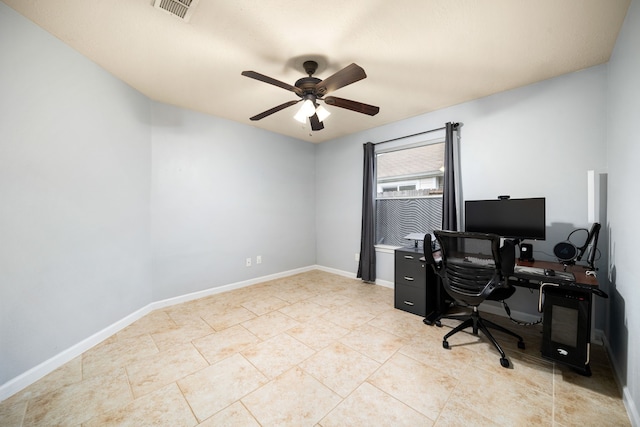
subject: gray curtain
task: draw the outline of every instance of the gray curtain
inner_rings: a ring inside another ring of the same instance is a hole
[[[364,145],[363,184],[362,211],[361,240],[360,253],[357,277],[367,282],[375,282],[376,278],[375,230],[376,228],[376,220],[375,216],[376,208],[376,166],[375,147],[373,143],[369,142]]]
[[[445,126],[444,181],[443,190],[442,229],[445,230],[458,231],[457,217],[456,194],[455,171],[455,156],[454,143],[455,145],[454,133],[458,127],[458,123],[447,122]]]

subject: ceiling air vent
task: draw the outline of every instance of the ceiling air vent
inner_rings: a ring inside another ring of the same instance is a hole
[[[189,21],[190,18],[199,0],[154,0],[154,7],[165,11],[175,16],[180,18],[185,21]]]

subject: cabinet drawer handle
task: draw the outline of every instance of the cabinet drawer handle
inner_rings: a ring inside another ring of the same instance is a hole
[[[415,304],[409,301],[404,301],[404,304],[411,306],[415,306],[413,305]]]
[[[408,281],[414,281],[414,278],[412,277],[404,276],[404,279]]]
[[[409,255],[405,255],[404,258],[407,259],[414,259],[414,257]]]

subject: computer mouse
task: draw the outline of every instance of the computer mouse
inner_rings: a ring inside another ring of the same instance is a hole
[[[553,276],[555,275],[555,271],[551,269],[545,269],[544,272],[545,276]]]

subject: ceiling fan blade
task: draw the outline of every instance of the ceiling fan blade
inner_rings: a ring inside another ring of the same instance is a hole
[[[254,71],[242,71],[241,75],[261,81],[270,84],[274,85],[293,92],[301,96],[303,95],[303,91],[299,88],[278,80],[272,78]]]
[[[324,125],[323,124],[319,119],[316,113],[314,115],[310,117],[311,129],[314,131],[318,131],[324,129]]]
[[[335,73],[327,78],[316,84],[315,88],[318,95],[324,95],[355,82],[363,79],[367,77],[365,72],[361,67],[354,63]]]
[[[379,107],[366,104],[359,102],[337,97],[329,96],[331,97],[324,98],[325,104],[347,109],[354,111],[372,116],[376,115],[379,111]]]
[[[250,118],[251,121],[256,121],[266,117],[274,113],[279,111],[296,104],[302,100],[298,100],[296,101],[289,101],[265,111]]]

